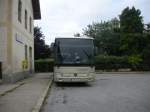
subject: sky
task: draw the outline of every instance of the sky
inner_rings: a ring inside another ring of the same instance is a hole
[[[74,35],[76,33],[80,33],[82,34],[84,28],[88,25],[93,23],[94,22],[106,21],[118,16],[121,14],[122,10],[128,6],[130,7],[134,6],[136,9],[140,9],[142,13],[141,14],[143,17],[144,23],[149,23],[150,21],[150,13],[149,15],[150,7],[150,0],[40,0],[41,13],[42,19],[40,20],[36,20],[34,24],[42,28],[42,31],[45,36],[45,43],[49,45],[54,41],[55,37],[70,37]]]

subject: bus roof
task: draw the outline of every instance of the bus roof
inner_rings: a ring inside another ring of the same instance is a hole
[[[92,39],[93,41],[93,38],[91,37],[83,36],[81,37],[57,37],[54,39]]]

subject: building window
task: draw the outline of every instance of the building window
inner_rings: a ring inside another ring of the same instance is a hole
[[[30,16],[30,33],[32,33],[32,18]]]
[[[27,48],[27,45],[25,45],[25,60],[28,60]]]
[[[27,10],[25,10],[25,27],[27,30]]]
[[[21,22],[22,20],[22,12],[21,14],[22,10],[22,1],[20,0],[18,2],[18,21]]]

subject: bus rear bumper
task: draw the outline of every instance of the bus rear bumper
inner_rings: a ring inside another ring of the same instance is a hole
[[[60,78],[54,78],[54,81],[57,82],[91,82],[95,80],[96,79],[92,77],[84,78],[70,78],[66,77],[62,77]]]

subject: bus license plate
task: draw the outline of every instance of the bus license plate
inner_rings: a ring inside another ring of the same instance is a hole
[[[80,79],[74,78],[76,79],[72,79],[72,81],[82,81]]]

